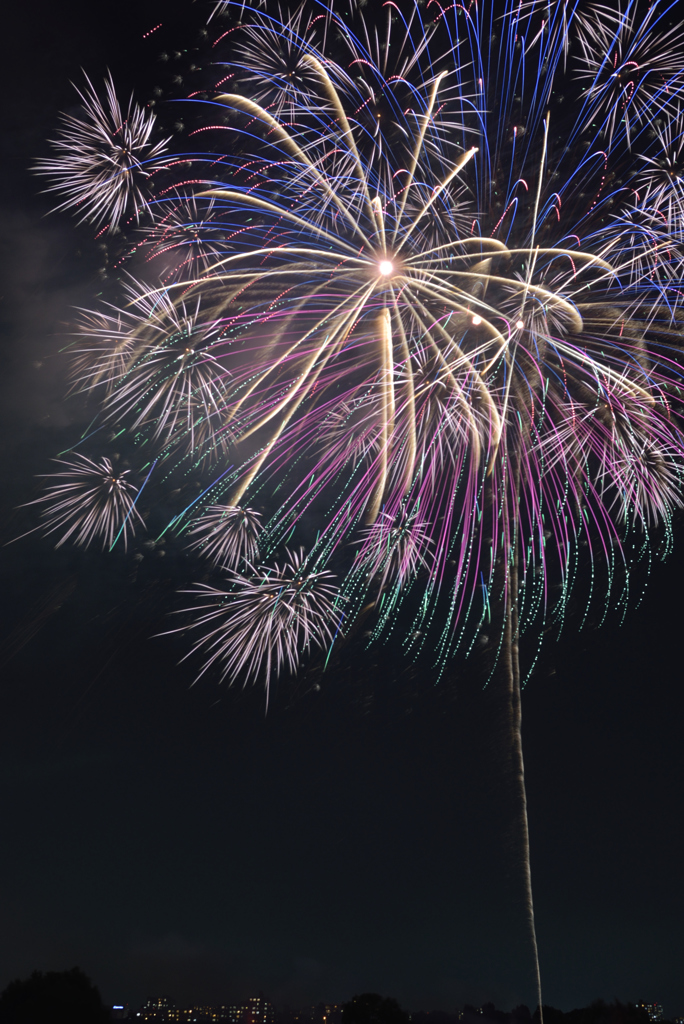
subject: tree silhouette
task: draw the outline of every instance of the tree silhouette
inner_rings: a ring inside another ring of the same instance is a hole
[[[366,993],[352,997],[351,1001],[343,1004],[342,1013],[342,1024],[409,1024],[410,1018],[408,1014],[401,1009],[397,1001],[392,998],[385,998],[375,993]]]
[[[0,995],[0,1024],[106,1024],[110,1019],[108,1011],[103,1004],[99,990],[79,967],[75,967],[70,970],[58,972],[54,971],[44,972],[34,971],[28,979],[12,981]]]

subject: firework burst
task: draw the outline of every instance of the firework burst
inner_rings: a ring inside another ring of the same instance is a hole
[[[164,292],[151,291],[135,279],[125,284],[129,302],[124,309],[101,314],[84,310],[78,343],[73,348],[75,385],[82,390],[104,389],[103,407],[107,421],[117,421],[127,416],[134,428],[149,427],[155,440],[172,449],[179,447],[215,459],[227,445],[225,402],[227,371],[215,353],[223,325],[201,315],[201,296],[195,295],[190,302],[172,303]]]
[[[190,530],[190,547],[229,569],[224,587],[196,584],[187,628],[199,637],[192,648],[225,678],[269,681],[313,646],[329,647],[344,622],[374,610],[373,641],[402,625],[406,650],[429,653],[441,674],[460,645],[470,651],[487,621],[492,676],[507,707],[507,750],[520,810],[511,832],[519,846],[540,1006],[520,728],[520,637],[561,625],[584,560],[591,561],[592,592],[623,605],[630,570],[659,530],[666,550],[682,493],[684,362],[682,169],[684,36],[671,4],[607,6],[579,3],[388,4],[364,17],[361,3],[285,9],[267,2],[255,10],[223,0],[211,10],[210,91],[187,99],[188,147],[165,171],[165,191],[152,199],[146,177],[162,150],[151,146],[152,119],[129,107],[136,161],[123,164],[118,137],[125,122],[108,83],[108,113],[88,86],[83,120],[67,119],[54,161],[40,166],[83,219],[121,225],[125,211],[146,208],[151,223],[133,247],[155,279],[128,285],[123,308],[87,313],[75,351],[75,385],[100,401],[99,422],[121,424],[134,445],[150,445],[168,475],[204,471],[200,495],[172,518],[167,529]],[[73,527],[83,544],[96,535]],[[74,502],[63,513],[81,522]],[[294,537],[308,552],[287,549]]]
[[[332,583],[333,575],[325,570],[315,570],[308,565],[302,548],[299,552],[286,551],[282,562],[255,567],[248,563],[245,573],[228,572],[228,589],[224,590],[198,583],[192,593],[196,599],[191,609],[193,620],[191,627],[202,632],[192,651],[201,651],[206,659],[202,673],[215,664],[223,678],[265,682],[267,693],[272,680],[285,667],[292,672],[296,671],[302,653],[314,647],[324,647],[332,643],[340,624],[341,614],[336,606],[337,592]]]
[[[684,222],[684,122],[678,109],[672,120],[657,118],[652,129],[653,141],[650,153],[644,153],[641,158],[643,164],[636,180],[636,186],[646,193],[643,201],[645,206],[656,211],[666,225],[681,226]]]
[[[369,23],[354,4],[344,18],[333,8],[284,10],[268,5],[246,17],[242,5],[223,2],[213,10],[212,67],[235,91],[216,91],[188,106],[207,149],[177,163],[184,178],[149,203],[150,224],[134,247],[166,282],[127,281],[123,307],[85,312],[73,351],[75,386],[101,398],[101,417],[156,445],[159,459],[219,465],[219,474],[192,515],[192,547],[234,565],[257,554],[236,511],[257,499],[269,512],[260,523],[259,550],[273,554],[312,516],[319,527],[309,559],[334,565],[363,604],[365,586],[395,587],[395,611],[416,588],[404,585],[420,571],[422,595],[409,636],[440,620],[444,628],[434,647],[442,667],[463,637],[475,635],[490,605],[498,564],[519,561],[521,627],[559,618],[549,594],[567,603],[578,545],[619,552],[626,570],[631,560],[629,532],[669,523],[677,506],[684,450],[679,426],[682,248],[680,183],[682,31],[668,22],[670,8],[653,5],[645,12],[535,3],[503,9],[490,39],[485,8],[393,8]],[[388,538],[398,528],[413,555],[388,557]],[[580,104],[571,110],[562,102],[575,82]],[[101,137],[93,114],[88,137]],[[64,152],[82,152],[73,138]],[[547,586],[560,573],[560,592]]]
[[[629,2],[624,6],[589,5],[578,20],[577,35],[581,50],[577,76],[583,84],[584,116],[583,126],[588,127],[592,121],[602,120],[601,131],[610,143],[619,125],[629,146],[635,130],[650,122],[659,109],[676,119],[677,111],[667,111],[674,97],[678,96],[682,90],[684,48],[682,44],[681,25],[667,26],[667,17],[675,5],[654,3],[641,17],[637,3]]]
[[[150,207],[151,223],[140,229],[141,239],[137,250],[145,254],[145,258],[162,281],[176,280],[180,277],[197,278],[203,273],[226,252],[224,227],[215,217],[213,202],[177,192],[171,198],[167,196],[157,200]]]
[[[47,479],[57,481],[49,485],[45,495],[31,504],[43,504],[42,517],[44,521],[43,532],[48,535],[61,532],[56,548],[71,540],[77,546],[86,547],[101,540],[103,549],[112,548],[120,536],[126,550],[129,538],[135,536],[135,526],[145,526],[135,506],[137,488],[127,480],[128,470],[117,472],[108,458],[101,458],[98,463],[76,453],[71,459],[55,460],[62,470],[47,475]]]
[[[219,505],[208,507],[199,518],[196,525],[191,529],[189,534],[193,539],[188,548],[198,550],[215,565],[236,570],[243,560],[251,564],[257,558],[259,537],[262,527],[260,514],[251,509]]]
[[[152,141],[156,118],[130,99],[127,108],[122,109],[110,74],[105,81],[106,101],[102,101],[86,75],[86,89],[77,91],[82,103],[82,115],[63,115],[61,133],[52,142],[55,156],[38,160],[35,166],[35,172],[52,180],[47,191],[61,193],[66,197],[56,209],[73,209],[81,219],[114,231],[125,216],[131,214],[137,220],[147,204],[148,196],[144,187],[152,172],[160,166],[160,160],[169,140]]]

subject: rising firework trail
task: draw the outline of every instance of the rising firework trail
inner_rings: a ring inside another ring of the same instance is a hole
[[[519,808],[511,832],[520,855],[539,1006],[542,1002],[533,910],[521,730],[520,640],[561,629],[571,596],[590,579],[585,605],[625,607],[633,565],[669,548],[674,512],[682,505],[683,267],[684,38],[673,4],[629,2],[618,8],[580,2],[394,3],[365,18],[360,4],[247,7],[223,0],[208,12],[209,49],[201,88],[181,98],[186,136],[171,159],[150,117],[134,107],[125,162],[118,141],[123,122],[110,81],[104,103],[88,82],[82,119],[66,120],[53,157],[38,166],[83,221],[122,226],[123,211],[132,211],[128,253],[120,257],[122,302],[82,312],[72,350],[74,387],[96,403],[98,423],[126,442],[141,474],[158,462],[143,499],[154,510],[154,487],[176,480],[179,505],[165,527],[224,576],[195,586],[187,625],[208,668],[219,664],[222,678],[269,681],[283,667],[292,672],[310,647],[329,647],[362,617],[373,616],[372,643],[399,635],[408,654],[431,657],[438,675],[488,634],[489,684],[501,695],[509,782]],[[54,517],[69,514],[54,487],[44,498]]]

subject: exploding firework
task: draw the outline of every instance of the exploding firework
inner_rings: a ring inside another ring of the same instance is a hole
[[[395,521],[384,513],[380,513],[377,521],[362,531],[363,539],[362,546],[356,560],[356,571],[377,579],[377,591],[382,594],[388,585],[396,586],[400,590],[416,575],[420,568],[428,564],[427,556],[431,545],[429,533],[425,526],[417,527],[408,516],[402,515]]]
[[[49,535],[61,531],[57,547],[70,540],[78,546],[86,547],[101,540],[103,549],[111,549],[120,536],[126,549],[129,538],[135,536],[135,526],[145,526],[135,506],[137,490],[126,478],[129,471],[116,472],[108,458],[102,457],[98,463],[76,453],[71,460],[55,460],[64,469],[46,476],[56,482],[49,485],[45,495],[32,504],[43,503],[44,532]]]
[[[129,285],[122,308],[87,313],[74,349],[76,386],[100,401],[99,417],[154,452],[166,478],[204,472],[200,495],[174,515],[167,529],[192,532],[190,547],[228,571],[227,585],[197,584],[188,614],[197,652],[226,679],[270,680],[282,667],[292,672],[309,647],[332,645],[343,621],[375,613],[374,641],[400,629],[407,651],[430,655],[441,673],[459,646],[468,652],[487,623],[493,680],[506,701],[510,762],[522,809],[514,827],[525,868],[525,891],[536,964],[520,726],[520,637],[560,628],[584,563],[591,563],[590,599],[623,604],[630,571],[658,537],[668,549],[674,512],[682,505],[684,356],[682,172],[684,36],[668,4],[618,6],[501,2],[450,6],[390,3],[365,17],[360,3],[285,9],[266,3],[257,11],[223,0],[211,10],[207,90],[187,100],[188,148],[164,169],[165,188],[151,199],[142,155],[121,187],[102,169],[101,152],[119,132],[119,110],[111,90],[108,115],[89,91],[85,119],[64,129],[54,166],[41,165],[71,207],[97,223],[120,223],[128,206],[150,218],[131,243],[130,263],[141,281]],[[137,134],[145,150],[153,125],[148,118]],[[289,554],[291,539],[306,544],[306,554]]]
[[[83,310],[78,341],[73,348],[74,361],[72,371],[76,387],[82,390],[104,389],[103,408],[105,420],[114,421],[127,417],[133,428],[149,428],[155,441],[160,442],[169,450],[180,446],[192,452],[214,458],[224,451],[227,442],[226,421],[226,368],[217,356],[217,344],[223,329],[222,323],[201,316],[201,295],[196,294],[190,302],[172,302],[165,292],[152,292],[136,280],[126,282],[125,291],[129,301],[125,309],[101,314]]]
[[[189,547],[200,551],[216,565],[234,569],[238,567],[242,561],[253,562],[258,553],[258,543],[261,530],[260,514],[250,509],[219,505],[208,507],[189,534],[193,539]]]
[[[200,583],[192,592],[197,600],[192,609],[194,619],[193,626],[203,632],[194,649],[203,651],[207,657],[203,672],[216,663],[223,677],[242,677],[248,680],[263,680],[268,691],[273,675],[278,675],[282,667],[295,672],[303,651],[328,646],[334,638],[335,624],[341,617],[335,607],[337,592],[332,583],[332,574],[326,570],[315,570],[308,565],[302,549],[298,552],[286,551],[283,562],[255,567],[248,563],[245,573],[228,572],[229,589],[223,590]]]
[[[145,185],[164,144],[151,142],[153,120],[132,104],[124,118],[109,80],[105,108],[88,85],[82,118],[64,127],[54,188],[90,220],[119,223],[130,203],[148,219],[130,241],[137,279],[125,279],[123,306],[84,311],[72,350],[74,387],[100,400],[100,419],[154,450],[168,473],[217,469],[198,499],[172,518],[173,529],[192,530],[191,548],[234,568],[258,552],[272,556],[301,529],[311,564],[332,566],[341,579],[348,618],[384,592],[376,637],[401,620],[443,667],[459,644],[471,644],[496,600],[517,611],[518,627],[542,633],[549,621],[561,622],[585,547],[596,568],[604,565],[613,594],[618,564],[627,574],[642,540],[678,508],[684,451],[680,429],[682,230],[682,35],[667,6],[608,10],[596,5],[502,5],[491,33],[489,7],[386,7],[382,16],[364,20],[361,9],[263,7],[246,17],[244,7],[225,0],[211,10],[210,90],[188,102],[188,133],[207,147],[166,163],[164,188],[153,197]],[[103,146],[122,167],[120,145],[136,159],[119,178],[103,176]],[[303,523],[318,526],[312,545]]]
[[[641,171],[637,179],[637,186],[645,193],[643,205],[658,212],[667,226],[682,224],[684,212],[684,122],[678,109],[673,120],[655,119],[652,132],[653,142],[649,152],[645,152],[641,158],[643,162]]]
[[[60,134],[52,143],[56,155],[36,161],[36,172],[52,180],[47,191],[59,192],[66,197],[56,209],[74,209],[82,221],[116,230],[125,214],[132,214],[137,220],[148,199],[144,187],[152,172],[160,166],[159,159],[166,148],[169,139],[152,141],[156,117],[129,99],[128,108],[122,109],[110,75],[105,81],[106,101],[101,100],[89,79],[83,92],[77,90],[82,103],[81,116],[63,115]]]
[[[662,108],[666,109],[681,92],[683,81],[681,26],[668,26],[667,19],[674,5],[655,3],[642,13],[636,3],[628,2],[623,10],[620,3],[613,7],[600,4],[589,5],[577,20],[577,35],[581,50],[578,77],[582,83],[583,112],[579,120],[583,128],[597,121],[601,124],[600,130],[611,142],[619,125],[629,146],[635,131],[649,123]],[[679,113],[673,109],[667,116],[676,119]]]
[[[176,280],[181,276],[195,278],[207,270],[226,251],[224,227],[215,216],[212,201],[202,200],[192,195],[175,194],[172,198],[166,197],[156,200],[150,210],[152,217],[151,223],[140,229],[142,238],[138,247],[162,280]]]

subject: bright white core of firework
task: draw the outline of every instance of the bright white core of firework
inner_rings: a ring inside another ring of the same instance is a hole
[[[388,276],[392,274],[394,268],[392,262],[387,260],[382,260],[379,264],[378,268],[379,272],[382,276]]]

